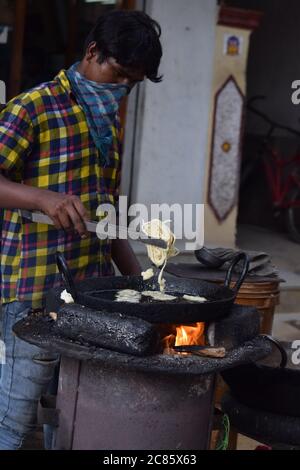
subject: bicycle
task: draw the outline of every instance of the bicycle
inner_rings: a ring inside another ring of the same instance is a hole
[[[300,243],[300,153],[288,159],[272,146],[271,140],[274,135],[275,130],[280,129],[300,137],[300,132],[288,126],[281,125],[273,120],[264,113],[253,106],[254,101],[267,99],[265,96],[256,96],[249,100],[246,108],[261,118],[269,125],[269,129],[264,138],[257,153],[257,158],[242,170],[241,181],[242,188],[252,172],[258,160],[262,159],[275,213],[279,213],[284,212],[285,218],[285,225],[293,241]]]

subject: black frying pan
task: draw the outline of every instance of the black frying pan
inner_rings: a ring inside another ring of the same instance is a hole
[[[224,286],[204,281],[177,278],[167,280],[166,293],[181,297],[185,294],[204,297],[209,300],[204,303],[198,303],[186,301],[180,301],[166,302],[154,301],[136,304],[123,302],[116,302],[114,298],[117,291],[125,289],[132,289],[140,292],[159,289],[157,278],[144,282],[141,276],[107,277],[89,279],[75,285],[63,255],[58,252],[57,259],[58,267],[68,291],[73,297],[75,302],[93,309],[120,313],[141,318],[152,323],[165,323],[180,324],[213,321],[226,315],[230,310],[236,298],[238,292],[247,274],[249,266],[248,256],[244,253],[238,254],[232,263],[227,273]],[[234,268],[239,262],[243,262],[243,270],[234,288],[229,288]]]
[[[274,349],[269,357],[262,361],[237,367],[227,371],[222,374],[223,378],[229,387],[233,396],[241,403],[249,407],[277,414],[296,417],[300,417],[300,403],[299,399],[300,391],[300,366],[294,365],[292,361],[292,356],[294,351],[291,343],[278,342],[272,338],[268,337],[277,347],[280,351],[280,356]]]

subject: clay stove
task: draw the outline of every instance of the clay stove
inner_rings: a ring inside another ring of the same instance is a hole
[[[55,449],[66,450],[208,450],[213,419],[215,382],[217,373],[233,367],[255,361],[269,354],[272,346],[265,338],[259,336],[259,314],[254,308],[234,306],[226,317],[214,323],[205,323],[205,337],[209,346],[225,347],[227,352],[225,358],[214,358],[202,357],[191,354],[165,354],[159,351],[144,357],[127,354],[72,340],[61,335],[48,315],[36,315],[15,325],[15,333],[22,339],[51,351],[59,352],[62,357],[56,408],[58,418]],[[53,311],[52,303],[48,308]]]

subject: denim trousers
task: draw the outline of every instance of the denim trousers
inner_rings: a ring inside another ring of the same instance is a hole
[[[60,360],[57,354],[51,353],[23,341],[16,337],[12,330],[14,324],[20,320],[27,317],[31,308],[30,302],[13,302],[2,306],[2,340],[5,346],[5,363],[1,366],[0,387],[0,450],[15,450],[20,449],[25,437],[36,429],[38,404],[42,394],[46,393],[49,385],[53,378],[56,366]]]

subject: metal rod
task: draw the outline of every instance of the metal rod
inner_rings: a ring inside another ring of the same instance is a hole
[[[131,230],[124,226],[110,224],[108,223],[104,223],[102,228],[100,222],[86,222],[86,227],[89,232],[94,233],[106,235],[107,237],[112,239],[121,238],[121,234],[123,239],[129,238],[133,240],[141,242],[147,245],[157,246],[158,248],[167,249],[167,244],[165,240],[148,237],[141,232]],[[27,210],[21,210],[22,217],[23,217],[36,223],[43,223],[49,225],[55,225],[51,218],[46,215],[42,213],[26,211]]]

